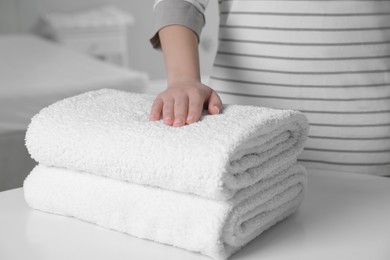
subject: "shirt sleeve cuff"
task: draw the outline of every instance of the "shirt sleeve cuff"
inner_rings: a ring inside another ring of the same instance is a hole
[[[154,48],[161,48],[160,38],[158,34],[159,30],[166,26],[175,24],[184,26],[194,31],[198,38],[198,42],[202,30],[205,24],[205,19],[204,14],[200,11],[193,5],[187,1],[179,0],[167,0],[159,2],[154,8],[155,20],[155,32],[154,36],[149,40]]]

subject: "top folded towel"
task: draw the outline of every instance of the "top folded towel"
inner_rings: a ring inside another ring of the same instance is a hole
[[[195,194],[205,197],[226,200],[233,197],[237,191],[250,186],[271,174],[287,168],[296,161],[308,133],[308,125],[306,117],[298,111],[273,109],[253,106],[227,105],[219,115],[202,115],[200,122],[180,127],[165,126],[161,121],[149,121],[150,108],[155,97],[151,95],[131,93],[107,89],[86,93],[60,101],[40,111],[31,121],[26,136],[26,145],[32,157],[40,163],[49,166],[62,167],[140,184],[156,186],[166,189]]]

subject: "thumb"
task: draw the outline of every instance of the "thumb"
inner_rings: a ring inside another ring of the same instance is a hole
[[[217,93],[213,90],[208,101],[208,110],[209,114],[219,114],[222,110],[222,102],[220,98]]]

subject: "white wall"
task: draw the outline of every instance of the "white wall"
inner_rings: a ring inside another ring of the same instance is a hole
[[[154,0],[0,0],[0,33],[19,33],[32,32],[40,15],[49,12],[73,12],[108,4],[114,5],[133,14],[136,20],[135,24],[130,30],[131,37],[130,50],[130,64],[132,68],[148,72],[152,79],[164,78],[165,74],[162,57],[161,53],[152,49],[149,43],[149,39],[153,32],[153,16],[152,9]],[[217,5],[217,0],[212,0],[208,8],[206,15],[207,24],[202,34],[200,47],[201,57],[201,69],[203,74],[208,74],[214,58],[217,45],[217,26],[218,22]]]

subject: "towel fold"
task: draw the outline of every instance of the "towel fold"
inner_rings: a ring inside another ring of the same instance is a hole
[[[306,172],[302,166],[294,165],[280,172],[275,172],[251,186],[238,191],[231,199],[224,201],[205,198],[195,195],[171,191],[155,187],[131,183],[66,169],[37,165],[24,182],[24,192],[27,203],[33,208],[52,213],[68,216],[72,216],[108,228],[130,234],[137,237],[149,239],[193,251],[199,252],[218,259],[225,259],[261,233],[296,210],[302,199],[306,184]]]
[[[150,122],[148,118],[151,105],[155,97],[151,95],[130,93],[114,90],[106,89],[87,93],[60,101],[44,109],[31,120],[26,136],[26,145],[32,157],[43,165],[61,167],[72,170],[83,171],[120,180],[159,187],[170,190],[196,194],[205,197],[224,200],[231,199],[240,190],[250,186],[269,176],[273,172],[285,169],[294,163],[302,150],[308,129],[307,119],[300,112],[289,110],[278,110],[260,107],[231,105],[224,107],[222,114],[212,116],[204,114],[199,122],[178,128],[167,126],[160,121]]]

